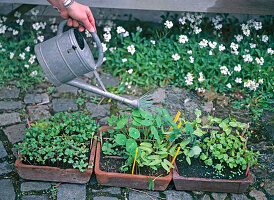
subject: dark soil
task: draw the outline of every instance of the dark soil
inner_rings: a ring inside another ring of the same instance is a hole
[[[126,160],[122,158],[117,158],[116,156],[110,157],[112,156],[105,157],[101,151],[100,159],[100,163],[99,166],[100,170],[104,171],[105,172],[111,172],[120,173],[131,174],[132,167],[131,169],[131,166],[128,171],[124,172],[120,171],[120,167],[124,165],[126,161]],[[153,171],[151,168],[147,167],[143,167],[141,168],[136,165],[134,174],[140,175],[151,176],[159,176],[163,177],[167,175],[165,170],[163,168],[156,170],[158,171]]]
[[[240,180],[246,178],[245,172],[238,168],[232,169],[228,167],[224,168],[224,169],[220,175],[213,167],[205,165],[203,161],[198,158],[191,158],[191,165],[189,165],[186,161],[184,156],[180,154],[176,160],[176,163],[178,170],[179,175],[185,177],[209,178],[216,179],[218,179]]]

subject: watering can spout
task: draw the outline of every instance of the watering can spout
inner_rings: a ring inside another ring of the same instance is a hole
[[[104,91],[94,86],[90,85],[87,84],[81,81],[77,80],[72,80],[66,83],[66,84],[91,92],[99,95],[102,96],[109,98],[111,98],[115,100],[120,101],[120,102],[128,105],[134,108],[138,108],[139,109],[141,107],[139,99],[131,100],[128,99],[114,94],[106,91]]]

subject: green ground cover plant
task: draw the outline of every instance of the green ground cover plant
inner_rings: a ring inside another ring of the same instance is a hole
[[[42,120],[37,123],[33,124],[30,128],[26,129],[26,133],[24,137],[24,141],[15,145],[19,152],[21,160],[27,164],[56,166],[62,168],[72,167],[84,172],[87,167],[93,167],[88,165],[89,161],[89,153],[91,142],[91,138],[94,138],[98,128],[98,126],[90,116],[80,112],[75,112],[73,113],[58,113],[46,120]]]

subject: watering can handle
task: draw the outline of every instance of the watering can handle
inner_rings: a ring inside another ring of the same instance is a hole
[[[95,70],[102,65],[104,56],[103,55],[103,48],[100,40],[96,32],[91,32],[91,34],[96,44],[98,49],[98,53],[99,53],[97,62],[95,66]],[[63,20],[58,26],[57,33],[57,35],[59,35],[63,33],[63,30],[67,22],[67,20]],[[84,26],[81,22],[79,23]]]

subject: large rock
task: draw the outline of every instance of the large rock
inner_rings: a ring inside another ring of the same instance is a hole
[[[231,196],[231,200],[248,200],[248,199],[245,194],[238,194],[232,193]]]
[[[20,115],[19,117],[19,113],[3,113],[5,114],[0,114],[0,126],[2,126],[12,124],[19,122],[21,122]]]
[[[85,200],[86,198],[86,185],[76,184],[61,184],[58,188],[57,195],[57,199],[60,200]]]
[[[24,196],[23,195],[22,200],[48,200],[50,199],[46,196],[38,195],[26,195],[28,196]]]
[[[45,103],[49,103],[49,98],[48,94],[44,93],[42,94],[26,94],[25,98],[24,96],[24,101],[26,104],[30,104]]]
[[[227,198],[227,193],[212,193],[212,196],[214,200],[225,200],[226,196]]]
[[[21,191],[24,192],[35,190],[35,191],[46,190],[50,189],[51,188],[51,184],[47,182],[29,181],[31,182],[23,182],[21,185]]]
[[[15,200],[15,194],[14,187],[12,183],[12,180],[10,179],[0,179],[0,196],[1,200]]]
[[[13,110],[21,109],[22,107],[22,103],[19,101],[0,101],[0,111]]]
[[[148,95],[150,94],[146,95],[146,93],[143,98],[147,96],[150,97],[149,99],[151,98],[152,99],[154,103],[159,103],[163,102],[166,97],[166,94],[165,89],[161,88],[159,88],[153,92],[152,95]]]
[[[104,117],[110,114],[110,108],[108,104],[99,105],[92,103],[88,103],[90,102],[86,103],[86,107],[88,111],[92,114],[92,117]]]
[[[5,161],[5,162],[0,163],[0,175],[7,174],[11,172],[12,171],[8,162]]]
[[[264,182],[264,188],[268,194],[269,193],[270,195],[274,195],[274,181],[270,179],[266,179]]]
[[[53,99],[52,103],[53,105],[53,110],[55,113],[59,112],[70,111],[77,111],[78,109],[76,102],[74,99],[66,98],[60,98],[58,99]]]
[[[24,124],[16,124],[18,125],[9,126],[5,128],[4,127],[4,132],[6,136],[7,136],[9,140],[12,144],[22,141],[23,139],[24,138],[26,125]]]
[[[8,155],[3,144],[1,140],[0,141],[0,158],[2,158],[8,156]]]
[[[50,117],[51,115],[49,111],[49,107],[46,105],[39,105],[41,106],[36,107],[38,106],[28,106],[27,108],[30,118],[31,121],[37,121],[41,119],[46,119]]]
[[[13,98],[17,98],[19,97],[20,89],[13,87],[14,88],[2,87],[0,89],[0,99],[6,99]]]
[[[187,200],[191,200],[193,199],[191,195],[190,194],[183,191],[168,190],[163,193],[166,195],[166,199],[169,200],[177,200],[182,199]]]

